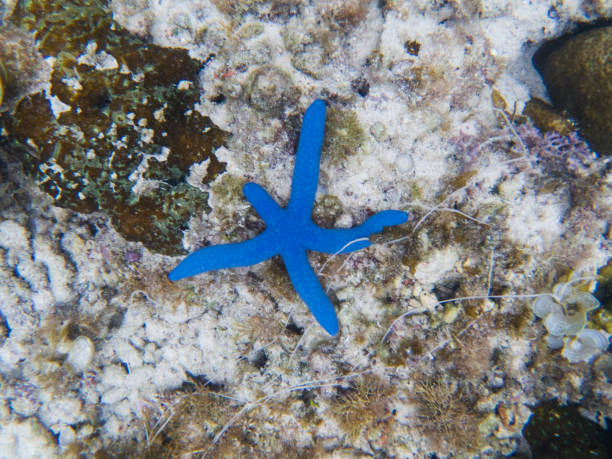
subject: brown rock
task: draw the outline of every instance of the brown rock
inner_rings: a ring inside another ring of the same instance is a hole
[[[542,76],[554,104],[559,108],[565,110],[578,121],[581,134],[598,153],[612,156],[612,25],[606,25],[559,38],[543,45],[536,53],[533,60],[535,66]]]

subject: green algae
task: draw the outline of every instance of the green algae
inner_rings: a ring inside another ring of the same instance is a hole
[[[327,110],[326,133],[323,146],[323,150],[329,152],[329,161],[333,164],[340,164],[351,156],[355,155],[365,142],[366,136],[356,113],[350,110],[337,108],[332,106]]]
[[[374,345],[374,347],[377,358],[381,359],[385,364],[394,367],[401,367],[406,366],[410,359],[418,358],[422,356],[426,350],[422,341],[414,337],[407,338],[405,337],[400,340],[396,345],[390,346],[378,340]]]
[[[313,220],[319,225],[325,228],[333,228],[336,221],[341,215],[343,211],[343,207],[341,202],[337,196],[331,195],[324,195],[319,199],[318,199],[314,206],[313,213]]]
[[[183,254],[182,233],[191,215],[209,211],[206,194],[186,183],[186,177],[192,164],[209,161],[204,183],[210,181],[223,171],[225,164],[218,161],[213,152],[225,142],[228,134],[213,124],[211,120],[192,109],[199,99],[198,74],[203,64],[191,58],[185,50],[164,48],[144,42],[114,23],[106,1],[83,0],[57,1],[30,0],[18,3],[12,18],[16,26],[34,32],[39,51],[46,57],[54,58],[49,94],[40,92],[21,99],[12,116],[3,117],[2,124],[8,136],[7,148],[23,159],[25,170],[37,179],[42,190],[52,196],[56,205],[84,213],[101,211],[109,215],[116,229],[128,240],[141,242],[151,250],[166,254]],[[135,191],[136,182],[146,185]]]

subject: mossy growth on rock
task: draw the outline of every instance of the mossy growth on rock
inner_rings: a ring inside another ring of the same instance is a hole
[[[336,196],[330,195],[324,195],[314,204],[313,217],[314,221],[319,225],[325,228],[333,228],[337,219],[340,217],[343,211],[343,207],[341,202]]]
[[[5,115],[1,122],[8,138],[7,147],[23,158],[26,170],[37,179],[42,189],[53,197],[56,205],[85,213],[101,211],[109,215],[116,229],[128,240],[141,242],[151,250],[166,254],[183,254],[182,233],[191,215],[208,210],[206,194],[188,184],[185,180],[191,165],[207,161],[208,168],[203,182],[208,182],[225,169],[213,154],[229,135],[213,124],[211,120],[192,109],[199,99],[198,74],[203,64],[191,58],[185,50],[164,48],[147,43],[115,24],[105,1],[83,0],[57,1],[32,0],[19,2],[11,19],[16,26],[34,32],[39,51],[46,57],[54,57],[50,90],[24,97],[10,116]]]
[[[355,154],[364,144],[366,137],[356,113],[347,109],[340,109],[332,106],[327,112],[326,131],[323,150],[330,152],[329,161],[333,164],[340,164],[349,157]]]
[[[523,114],[529,117],[537,128],[543,132],[554,131],[565,137],[577,128],[574,122],[569,118],[560,113],[544,101],[538,98],[531,98],[525,105]]]
[[[390,398],[395,392],[394,388],[376,375],[366,374],[358,378],[355,378],[347,389],[339,388],[337,396],[332,400],[331,413],[339,422],[343,429],[354,439],[363,434],[364,438],[372,437],[377,438],[385,428],[384,419],[390,415]]]
[[[591,328],[600,329],[604,329],[607,333],[612,334],[612,259],[610,259],[607,264],[598,270],[598,280],[597,287],[593,294],[601,304],[601,308],[589,318]]]

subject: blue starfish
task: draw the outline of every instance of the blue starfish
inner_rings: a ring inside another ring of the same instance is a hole
[[[405,222],[409,216],[404,212],[393,210],[380,212],[370,217],[362,224],[353,228],[341,229],[324,229],[314,224],[311,217],[318,181],[321,148],[323,143],[326,105],[323,100],[315,100],[305,112],[299,140],[289,204],[284,209],[260,186],[251,182],[244,185],[242,192],[266,223],[266,229],[255,238],[242,242],[203,247],[188,256],[167,276],[173,281],[212,270],[245,266],[256,264],[276,255],[281,256],[294,288],[322,327],[332,336],[338,332],[338,321],[333,307],[308,262],[306,251],[317,251],[331,254],[352,252],[369,246],[368,236],[382,231],[383,227],[397,225]]]

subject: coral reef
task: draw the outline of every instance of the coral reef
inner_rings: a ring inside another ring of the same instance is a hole
[[[605,339],[611,331],[612,185],[610,159],[594,152],[566,116],[554,113],[531,57],[542,43],[566,33],[576,23],[612,16],[609,1],[490,1],[219,1],[2,1],[1,60],[9,76],[3,106],[0,164],[0,442],[20,454],[51,457],[500,457],[583,451],[609,452],[589,440],[606,434],[612,414],[612,355]],[[240,192],[249,180],[263,185],[282,207],[288,203],[301,118],[310,102],[325,99],[329,112],[312,220],[326,228],[350,228],[385,208],[401,209],[410,216],[405,224],[371,238],[367,249],[350,254],[308,254],[308,260],[338,315],[339,331],[333,338],[321,330],[293,291],[281,259],[252,266],[209,272],[172,284],[166,275],[180,260],[163,254],[246,240],[266,229]],[[117,232],[141,228],[151,229],[149,242]],[[551,336],[561,339],[559,348],[550,348]],[[559,434],[550,446],[545,433]],[[62,177],[71,178],[58,195]]]

